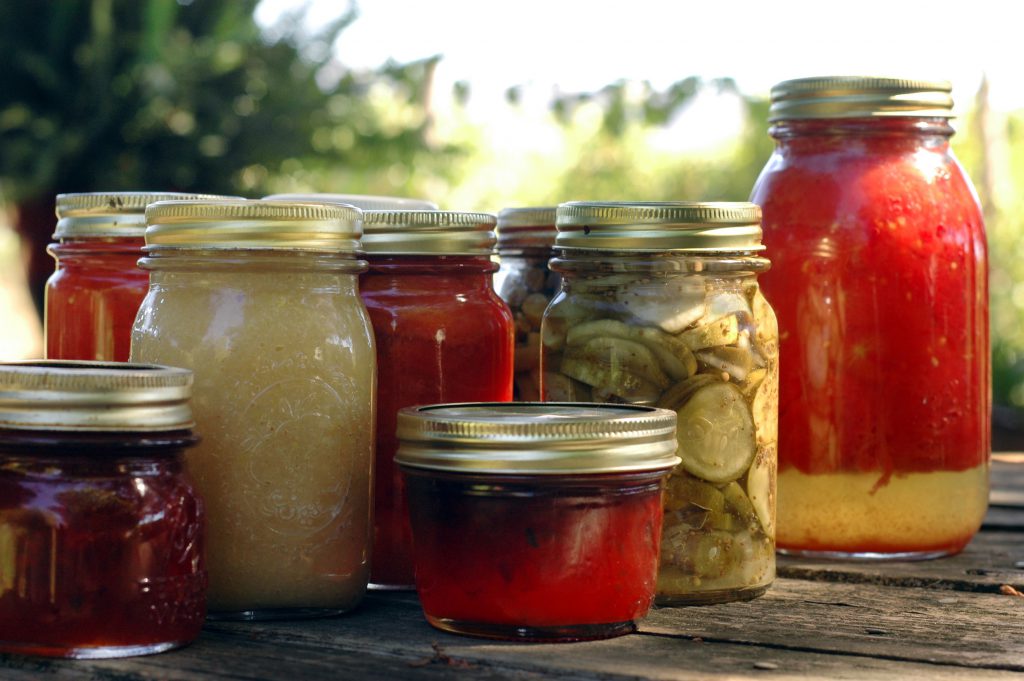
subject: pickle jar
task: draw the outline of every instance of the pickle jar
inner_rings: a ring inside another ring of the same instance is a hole
[[[53,359],[125,361],[129,358],[131,328],[141,302],[148,290],[149,274],[137,266],[137,261],[143,254],[146,205],[159,200],[194,197],[199,195],[146,192],[108,192],[102,193],[58,194],[56,201],[57,224],[53,243],[47,249],[56,262],[56,269],[47,281],[44,293],[44,329],[46,358]]]
[[[155,653],[184,645],[198,637],[205,617],[207,577],[204,562],[204,505],[184,467],[183,451],[196,442],[189,403],[192,375],[186,370],[160,366],[74,361],[34,361],[0,364],[0,652],[74,658],[107,658]]]
[[[363,210],[438,210],[436,203],[423,199],[374,195],[325,193],[286,193],[267,196],[263,199],[301,202],[338,203],[354,206]]]
[[[539,400],[540,325],[544,310],[560,286],[560,276],[548,268],[555,237],[555,207],[538,207],[534,208],[506,208],[499,213],[497,226],[498,240],[499,269],[495,276],[495,289],[511,308],[515,323],[514,387],[513,398],[518,401],[535,401]]]
[[[612,637],[633,631],[652,603],[656,580],[664,478],[676,463],[675,413],[643,406],[536,403],[476,404],[432,405],[401,410],[398,420],[399,451],[396,458],[406,477],[414,538],[417,590],[427,620],[440,630],[506,640],[569,641]]]
[[[720,602],[753,598],[766,590],[775,577],[775,489],[777,450],[777,325],[774,314],[759,289],[757,277],[770,266],[762,251],[759,207],[746,203],[642,203],[574,202],[558,206],[555,254],[550,266],[563,276],[562,288],[545,312],[542,323],[542,395],[545,402],[566,400],[652,405],[677,413],[680,463],[668,478],[656,602],[665,605]]]
[[[373,339],[366,310],[358,294],[357,277],[366,264],[355,255],[361,231],[361,212],[350,206],[238,200],[152,203],[147,209],[146,256],[139,264],[151,273],[151,285],[132,330],[132,359],[188,367],[195,373],[194,413],[204,441],[187,455],[188,465],[209,507],[209,606],[212,617],[252,619],[338,614],[354,607],[364,594],[368,576],[371,533],[371,504],[375,370]]]
[[[797,554],[869,559],[934,557],[959,552],[979,529],[987,508],[991,412],[987,253],[982,214],[974,190],[950,149],[952,104],[950,84],[890,78],[825,77],[786,81],[772,88],[769,118],[776,148],[753,189],[752,200],[763,206],[765,241],[773,250],[776,269],[763,279],[766,290],[779,307],[781,339],[779,514],[779,550]]]
[[[398,409],[409,406],[445,402],[484,401],[509,401],[512,396],[513,326],[510,310],[492,289],[496,216],[484,213],[445,211],[369,211],[365,211],[363,245],[370,268],[360,279],[360,292],[368,309],[376,340],[379,381],[379,405],[376,424],[375,530],[371,582],[375,588],[413,588],[414,580],[410,527],[403,480],[394,459],[398,444],[395,431]]]

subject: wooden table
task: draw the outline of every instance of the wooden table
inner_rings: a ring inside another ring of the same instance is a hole
[[[655,609],[642,624],[639,633],[605,641],[568,644],[499,643],[445,634],[428,626],[412,593],[372,593],[357,611],[341,618],[291,622],[255,623],[208,623],[199,641],[181,650],[147,657],[97,661],[70,661],[0,655],[0,680],[67,679],[133,681],[149,680],[334,679],[697,679],[999,679],[1024,677],[1024,594],[1024,557],[1024,456],[1000,455],[994,465],[992,506],[981,533],[960,556],[935,561],[873,564],[780,559],[779,578],[767,595],[752,602],[700,607]]]

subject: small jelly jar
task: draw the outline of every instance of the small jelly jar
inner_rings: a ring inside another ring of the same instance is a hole
[[[115,363],[38,361],[0,365],[0,652],[79,658],[106,658],[155,653],[187,644],[198,636],[205,616],[207,576],[204,561],[204,506],[183,466],[183,449],[195,443],[190,405],[192,373],[184,369]]]
[[[138,309],[148,290],[149,273],[136,265],[143,254],[146,206],[154,201],[200,197],[193,194],[142,192],[105,192],[93,193],[59,194],[56,199],[57,227],[48,251],[56,262],[56,269],[46,283],[44,321],[47,359],[126,361],[129,356],[131,329]]]
[[[477,403],[424,406],[400,410],[398,421],[399,452],[396,459],[405,474],[412,527],[417,589],[426,618],[436,628],[462,634],[507,640],[568,641],[607,638],[632,632],[652,603],[656,585],[662,517],[662,492],[665,476],[676,465],[675,412],[645,406],[556,403]]]

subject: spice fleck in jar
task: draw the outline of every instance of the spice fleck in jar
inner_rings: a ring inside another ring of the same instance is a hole
[[[108,193],[61,194],[56,198],[57,228],[48,251],[56,261],[56,269],[47,282],[45,290],[45,352],[48,359],[126,361],[129,356],[131,328],[140,304],[148,289],[149,274],[137,266],[137,261],[143,254],[146,204],[161,200],[200,197],[188,194],[137,192],[112,192]]]
[[[133,329],[132,359],[185,366],[195,371],[194,412],[204,441],[188,455],[188,465],[210,508],[209,599],[211,617],[252,619],[333,614],[353,609],[363,596],[368,578],[370,542],[375,368],[373,340],[366,311],[358,295],[357,276],[366,263],[354,257],[362,227],[359,210],[347,206],[245,200],[216,202],[159,202],[147,208],[146,256],[140,264],[151,273],[151,286]]]
[[[661,497],[665,475],[677,463],[674,412],[626,405],[506,403],[441,405],[402,409],[398,419],[399,452],[396,458],[405,474],[414,536],[417,589],[426,618],[434,627],[457,633],[508,640],[565,641],[605,638],[630,633],[648,610],[654,595],[662,514]]]
[[[489,214],[445,211],[365,211],[363,245],[370,268],[360,279],[360,291],[371,318],[376,340],[379,381],[379,405],[376,424],[375,531],[371,582],[375,587],[412,588],[414,580],[409,519],[400,472],[393,459],[399,445],[394,432],[398,409],[415,405],[459,401],[508,401],[512,398],[513,321],[508,307],[492,288],[495,216]]]
[[[104,658],[156,653],[187,644],[198,636],[205,616],[207,577],[204,564],[204,506],[184,468],[183,450],[196,442],[189,405],[191,373],[177,368],[112,363],[39,361],[0,364],[0,652],[76,658]]]
[[[990,375],[986,244],[982,216],[974,191],[950,149],[952,102],[949,84],[887,78],[831,77],[786,81],[773,88],[770,118],[776,149],[753,189],[752,200],[763,206],[765,241],[772,248],[776,269],[763,278],[765,289],[779,308],[781,348],[779,511],[778,538],[781,550],[801,554],[867,558],[926,558],[959,552],[979,528],[987,508],[990,440]]]
[[[749,203],[620,203],[576,202],[558,206],[556,254],[550,266],[563,276],[562,289],[546,310],[542,324],[542,393],[545,401],[572,400],[654,405],[677,413],[680,463],[667,482],[657,602],[663,605],[720,602],[753,598],[766,590],[775,576],[774,524],[777,447],[777,322],[758,286],[757,276],[770,266],[761,253],[760,210]]]
[[[540,368],[540,326],[543,313],[560,286],[560,276],[548,268],[556,233],[554,207],[535,208],[506,208],[499,213],[497,228],[500,267],[495,276],[495,290],[510,306],[515,322],[514,399],[518,401],[535,401],[539,400]]]

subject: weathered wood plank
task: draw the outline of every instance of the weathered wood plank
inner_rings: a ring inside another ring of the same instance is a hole
[[[1008,584],[1024,592],[1024,570],[1017,566],[1024,564],[1024,536],[1018,532],[983,531],[979,533],[963,552],[951,557],[926,561],[833,561],[780,555],[778,563],[778,573],[781,577],[838,582],[919,587],[965,591],[998,592],[1003,584]]]
[[[990,479],[991,484],[990,503],[997,505],[1024,508],[1024,453],[995,453],[993,457]]]
[[[748,603],[736,603],[705,608],[655,609],[642,626],[642,631],[670,636],[698,637],[706,641],[740,643],[812,652],[827,652],[885,659],[1024,672],[1024,598],[971,592],[953,592],[919,588],[900,588],[863,584],[835,584],[782,579],[764,597]]]
[[[764,597],[750,603],[656,610],[637,634],[607,641],[557,645],[499,643],[455,636],[428,627],[413,596],[399,594],[371,595],[363,607],[346,617],[302,622],[210,623],[197,643],[181,650],[150,657],[100,661],[60,661],[0,656],[0,678],[14,681],[52,679],[111,681],[229,681],[277,679],[435,679],[439,678],[596,680],[729,678],[734,679],[1004,679],[1018,677],[1011,658],[1020,648],[978,643],[997,626],[1013,620],[997,597],[978,594],[953,594],[958,603],[939,602],[950,594],[879,587],[851,587],[783,580]],[[878,622],[889,593],[899,591],[935,598],[936,604],[914,602],[910,623],[897,628],[892,621],[906,605],[897,597],[885,623]],[[930,618],[953,610],[969,621],[952,628]],[[978,653],[962,660],[956,651],[973,645]],[[1019,631],[1005,631],[1006,637],[1024,643]],[[918,661],[914,656],[927,656],[931,662]]]

